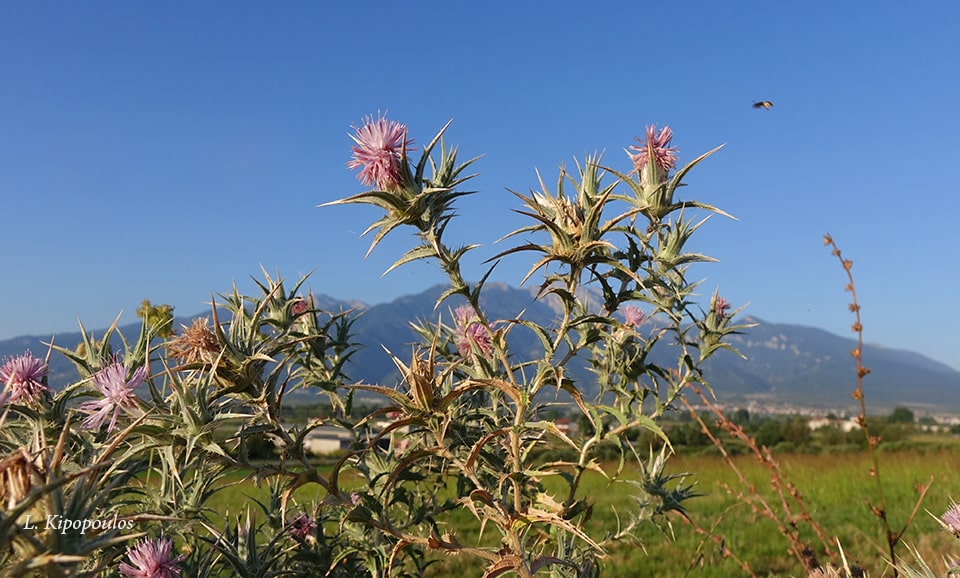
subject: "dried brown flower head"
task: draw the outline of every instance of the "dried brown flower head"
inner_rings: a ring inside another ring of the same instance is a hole
[[[171,356],[186,364],[200,363],[211,364],[220,352],[220,344],[216,335],[209,327],[207,318],[195,318],[190,327],[182,326],[182,333],[168,342],[166,346]]]
[[[21,448],[0,460],[0,500],[7,510],[11,510],[30,493],[33,487],[43,485],[43,477],[34,457],[25,448]]]

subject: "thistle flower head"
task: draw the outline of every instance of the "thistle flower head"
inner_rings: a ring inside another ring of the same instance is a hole
[[[631,145],[630,149],[636,151],[636,154],[629,154],[635,169],[640,176],[642,185],[648,182],[648,166],[652,161],[656,166],[659,172],[664,175],[676,166],[678,159],[676,153],[678,148],[669,146],[672,138],[672,130],[666,125],[657,134],[656,125],[646,126],[646,135],[645,140],[635,137],[642,146]]]
[[[727,317],[729,310],[731,306],[725,298],[721,297],[717,297],[714,306],[714,310],[717,318],[721,321]]]
[[[0,459],[0,502],[8,511],[13,509],[25,498],[31,493],[35,486],[42,485],[43,476],[38,463],[38,458],[34,456],[25,448],[22,447],[10,454]]]
[[[5,397],[9,396],[6,401],[12,402],[35,403],[43,396],[51,392],[50,388],[44,383],[47,369],[41,360],[33,356],[31,352],[27,351],[23,354],[15,357],[6,358],[0,369],[0,380],[2,387],[2,393],[0,393],[0,402],[3,402]]]
[[[631,327],[636,328],[643,324],[646,318],[645,314],[638,306],[628,305],[623,308],[624,324]]]
[[[85,402],[80,405],[80,411],[90,414],[81,424],[83,428],[99,430],[105,421],[109,418],[108,432],[112,431],[121,412],[126,411],[137,411],[138,405],[135,390],[146,379],[146,369],[142,366],[136,369],[129,380],[126,379],[127,369],[116,357],[113,362],[92,377],[97,390],[102,394],[102,398]]]
[[[171,356],[187,364],[202,362],[209,363],[220,353],[220,343],[215,333],[210,329],[206,318],[195,318],[190,327],[182,326],[182,333],[169,341],[166,346]]]
[[[374,185],[381,190],[391,190],[401,182],[401,159],[409,150],[412,140],[407,139],[407,127],[399,122],[387,120],[383,115],[376,118],[368,117],[362,127],[354,127],[356,134],[350,135],[356,144],[352,149],[353,157],[346,165],[351,169],[361,169],[357,177],[364,185]]]
[[[468,306],[460,306],[454,311],[455,323],[455,332],[457,349],[461,356],[468,357],[475,346],[483,356],[490,356],[493,351],[492,342],[489,329],[480,322],[472,308]]]
[[[130,564],[124,562],[119,565],[120,575],[138,578],[177,578],[181,576],[181,569],[176,565],[182,560],[184,556],[172,557],[172,541],[166,537],[152,540],[146,538],[141,540],[133,547],[128,549],[127,554]]]
[[[289,533],[298,539],[303,540],[314,533],[317,528],[317,523],[312,517],[306,514],[302,514],[291,520]]]
[[[941,516],[940,520],[942,527],[956,535],[960,536],[960,506],[954,504]]]
[[[484,356],[489,356],[493,351],[491,339],[488,331],[480,322],[475,322],[467,326],[465,333],[466,339],[468,340],[467,347],[475,345]],[[464,354],[461,348],[462,344],[458,344],[458,349]]]
[[[299,316],[307,312],[310,308],[310,304],[308,300],[301,298],[297,298],[292,304],[290,309],[291,311],[291,315],[295,317]]]

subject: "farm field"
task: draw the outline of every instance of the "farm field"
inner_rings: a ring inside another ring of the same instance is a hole
[[[849,561],[866,569],[869,576],[891,575],[886,567],[881,526],[870,511],[868,501],[876,502],[876,482],[869,476],[870,460],[867,453],[789,454],[777,456],[783,471],[797,486],[812,517],[830,540],[838,538]],[[788,541],[778,532],[776,524],[753,509],[740,495],[748,492],[730,468],[716,455],[677,456],[670,459],[670,471],[691,473],[684,483],[693,483],[700,496],[689,501],[688,514],[695,523],[714,534],[759,577],[806,576],[798,561],[788,553]],[[934,476],[935,481],[898,550],[901,556],[910,556],[907,546],[916,548],[938,573],[945,572],[941,559],[960,553],[960,545],[930,514],[939,515],[949,506],[951,498],[960,497],[960,448],[930,446],[934,448],[882,452],[881,471],[888,514],[894,529],[901,528],[916,500],[916,486]],[[641,544],[625,542],[611,549],[602,570],[603,577],[724,577],[748,575],[733,560],[722,556],[716,541],[699,533],[679,516],[673,515],[658,526],[648,525],[641,535]],[[597,528],[617,528],[616,510],[625,515],[630,504],[625,483],[610,484],[597,474],[587,478],[584,489],[596,503],[590,524]],[[750,456],[738,456],[735,463],[784,521],[768,472]],[[426,576],[482,576],[478,561],[466,557],[438,555]],[[265,501],[267,493],[250,482],[243,482],[217,495],[207,504],[217,511],[235,513],[240,494]],[[800,523],[801,535],[816,551],[821,562],[839,561],[835,542],[831,544],[835,559],[823,554],[824,548],[809,524]],[[450,529],[464,545],[478,542],[476,527],[467,512],[459,512],[462,527]],[[322,494],[317,485],[300,489],[295,497],[305,502]],[[489,529],[482,542],[489,546],[495,538]]]
[[[800,490],[809,512],[829,537],[838,537],[849,560],[867,569],[870,576],[881,576],[885,568],[881,526],[870,512],[867,500],[875,500],[876,484],[868,475],[870,460],[866,453],[848,454],[793,454],[780,457],[781,466]],[[747,562],[757,576],[806,576],[798,562],[788,553],[788,543],[769,519],[751,509],[736,493],[746,491],[728,466],[718,456],[673,457],[670,469],[692,473],[701,497],[691,499],[688,514],[701,527],[712,530],[736,556]],[[935,475],[935,482],[915,520],[904,536],[905,543],[917,548],[929,563],[960,550],[954,539],[926,511],[939,515],[948,507],[951,496],[960,496],[960,450],[944,449],[931,451],[915,450],[882,454],[881,471],[889,516],[897,530],[907,518],[916,499],[915,486]],[[676,515],[660,528],[650,527],[642,534],[643,545],[625,543],[611,550],[603,569],[603,577],[675,577],[688,576],[725,577],[745,575],[734,561],[722,557],[715,541],[706,538]],[[615,528],[617,521],[612,509],[628,506],[624,485],[609,484],[595,475],[586,487],[597,503],[591,524]],[[773,496],[767,471],[749,456],[736,457],[736,464],[778,512],[782,511]],[[468,559],[445,558],[432,567],[430,576],[481,576]],[[816,548],[822,562],[829,562],[809,525],[803,525],[801,534]],[[908,552],[901,546],[901,556]]]

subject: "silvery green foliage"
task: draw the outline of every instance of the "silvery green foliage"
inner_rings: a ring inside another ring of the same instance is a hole
[[[145,317],[137,343],[130,343],[112,327],[98,339],[81,327],[82,343],[76,351],[52,347],[75,363],[82,379],[32,405],[6,404],[0,417],[0,475],[4,508],[0,514],[0,565],[3,575],[78,576],[114,575],[133,543],[142,536],[171,536],[185,557],[178,565],[187,576],[314,576],[319,567],[336,568],[330,575],[353,576],[366,567],[359,558],[343,552],[348,539],[322,524],[332,520],[339,524],[353,505],[348,494],[337,491],[316,474],[316,466],[303,451],[304,438],[323,421],[297,427],[283,423],[282,395],[298,389],[313,390],[331,401],[335,418],[349,414],[350,395],[342,396],[343,368],[356,346],[349,341],[352,313],[320,311],[297,295],[303,280],[291,289],[265,274],[257,296],[241,296],[236,290],[215,299],[211,325],[197,323],[164,342],[156,336],[162,331]],[[83,424],[83,401],[108,401],[95,384],[103,369],[121,362],[129,373],[148,366],[150,375],[132,405],[123,407],[115,427],[86,428]],[[322,505],[311,506],[321,529],[307,540],[293,540],[288,523],[297,506],[293,489],[319,479],[329,489]],[[276,499],[259,518],[250,504],[239,504],[228,511],[210,505],[220,492],[232,490],[245,476],[261,484],[272,483]],[[265,435],[275,441],[280,462],[253,461],[248,454],[249,439]],[[75,521],[98,526],[80,531],[68,526]]]
[[[0,565],[6,575],[115,576],[135,539],[172,537],[183,576],[417,576],[443,552],[473,559],[485,576],[518,575],[596,576],[609,544],[634,538],[636,528],[683,509],[693,492],[685,476],[666,473],[671,444],[659,424],[688,384],[706,384],[700,367],[737,330],[725,301],[715,294],[701,306],[688,269],[710,257],[686,249],[688,242],[715,207],[677,199],[684,175],[712,151],[671,174],[671,163],[639,167],[627,175],[604,167],[599,156],[586,157],[572,172],[561,168],[555,185],[517,197],[530,224],[505,237],[515,244],[495,255],[486,276],[471,284],[461,274],[461,258],[479,245],[449,246],[444,238],[474,159],[461,164],[439,132],[414,166],[407,157],[406,128],[384,122],[398,151],[367,150],[364,159],[390,160],[371,173],[387,189],[362,193],[330,204],[371,204],[384,213],[367,231],[375,231],[371,251],[389,233],[407,226],[418,240],[390,269],[418,260],[433,260],[449,276],[449,287],[437,302],[436,316],[417,325],[423,342],[410,353],[392,352],[402,383],[356,384],[345,373],[356,346],[349,336],[354,313],[321,311],[301,295],[305,278],[290,288],[264,272],[255,296],[232,291],[216,297],[208,319],[170,333],[162,315],[146,314],[136,343],[127,342],[113,327],[98,339],[85,330],[79,350],[51,347],[77,364],[81,380],[35,403],[6,403],[0,421]],[[523,317],[490,320],[480,303],[485,282],[500,259],[534,257],[524,281],[537,280],[539,299],[550,300],[559,312],[554,323],[543,326]],[[84,402],[110,403],[96,378],[119,363],[129,374],[146,367],[148,376],[136,399],[117,406],[116,424],[84,428]],[[585,475],[599,475],[626,488],[633,500],[617,512],[618,526],[595,531],[587,527],[594,505],[581,486]],[[330,469],[303,449],[310,431],[334,422],[354,432],[354,445]],[[283,397],[294,390],[312,391],[328,400],[332,414],[297,427],[284,421]],[[84,533],[26,529],[26,522],[51,516],[72,520],[123,520],[123,524]],[[557,403],[570,404],[584,427],[576,434],[549,417]],[[508,344],[512,332],[529,332],[540,345],[537,355],[520,357]],[[386,404],[368,415],[356,416],[351,403],[356,392],[379,395]],[[573,381],[569,366],[586,359],[596,378],[592,384]],[[266,438],[276,447],[276,460],[254,460],[249,448]],[[465,514],[485,537],[481,545],[458,536]],[[658,449],[634,446],[637,431],[659,437]],[[269,496],[260,502],[234,486],[257,483]],[[649,140],[643,158],[656,159],[665,136]],[[653,363],[653,348],[671,352],[671,364]],[[377,132],[368,130],[358,147],[376,140]],[[226,491],[243,502],[217,502]]]
[[[466,178],[459,175],[476,159],[457,165],[456,150],[444,147],[442,129],[415,166],[398,150],[399,172],[386,189],[362,193],[330,204],[370,204],[385,211],[369,230],[377,230],[371,250],[390,232],[405,224],[411,226],[419,244],[398,258],[392,269],[415,260],[432,259],[449,275],[450,287],[437,301],[437,311],[453,295],[466,302],[444,320],[442,313],[416,327],[424,341],[409,359],[392,355],[403,379],[401,386],[355,384],[352,388],[382,394],[390,404],[369,419],[389,415],[393,421],[378,437],[391,440],[388,450],[361,448],[351,463],[367,482],[364,501],[368,523],[392,543],[475,557],[490,577],[510,572],[523,577],[543,572],[569,576],[594,575],[611,541],[633,538],[637,526],[679,509],[693,493],[683,477],[665,474],[670,441],[657,424],[689,383],[704,383],[700,364],[725,344],[724,337],[743,328],[732,324],[726,303],[714,294],[705,313],[695,302],[696,283],[687,280],[689,266],[712,259],[686,249],[687,242],[706,219],[692,221],[687,212],[723,212],[698,202],[674,199],[684,175],[710,152],[672,174],[663,169],[639,170],[632,176],[603,168],[599,156],[588,157],[571,172],[561,169],[555,187],[517,195],[531,224],[506,236],[521,242],[490,259],[495,263],[477,284],[463,281],[460,258],[478,245],[448,248],[443,235],[456,216],[453,205]],[[522,282],[540,276],[538,298],[551,300],[561,311],[555,323],[545,327],[523,318],[489,320],[480,304],[484,283],[500,259],[531,253],[535,260]],[[585,528],[594,506],[579,486],[588,471],[629,486],[634,507],[617,515],[622,524],[596,535]],[[449,510],[468,509],[481,531],[497,535],[495,549],[462,543],[449,521]],[[557,399],[573,404],[586,430],[574,436],[543,415]],[[531,331],[542,347],[539,356],[521,358],[509,350],[509,333]],[[576,358],[587,358],[596,376],[595,388],[572,381],[568,367]],[[661,452],[641,451],[628,441],[638,429],[650,431],[663,441]],[[676,363],[665,367],[650,360],[654,346],[670,348]],[[619,463],[601,463],[601,447],[619,447]],[[544,462],[542,449],[563,448],[564,459]],[[601,303],[592,303],[584,298],[586,287],[599,288]],[[543,482],[548,478],[563,480],[563,490],[549,492]],[[647,323],[637,323],[636,306],[643,306]],[[646,159],[662,154],[652,141]],[[620,479],[625,470],[639,473],[638,479]],[[439,143],[439,162],[430,157]],[[621,319],[629,306],[633,319]]]

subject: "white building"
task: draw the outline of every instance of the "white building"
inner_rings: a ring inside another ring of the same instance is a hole
[[[854,419],[823,418],[813,418],[808,421],[808,427],[812,430],[816,430],[825,427],[836,427],[845,433],[861,429],[859,424]]]

